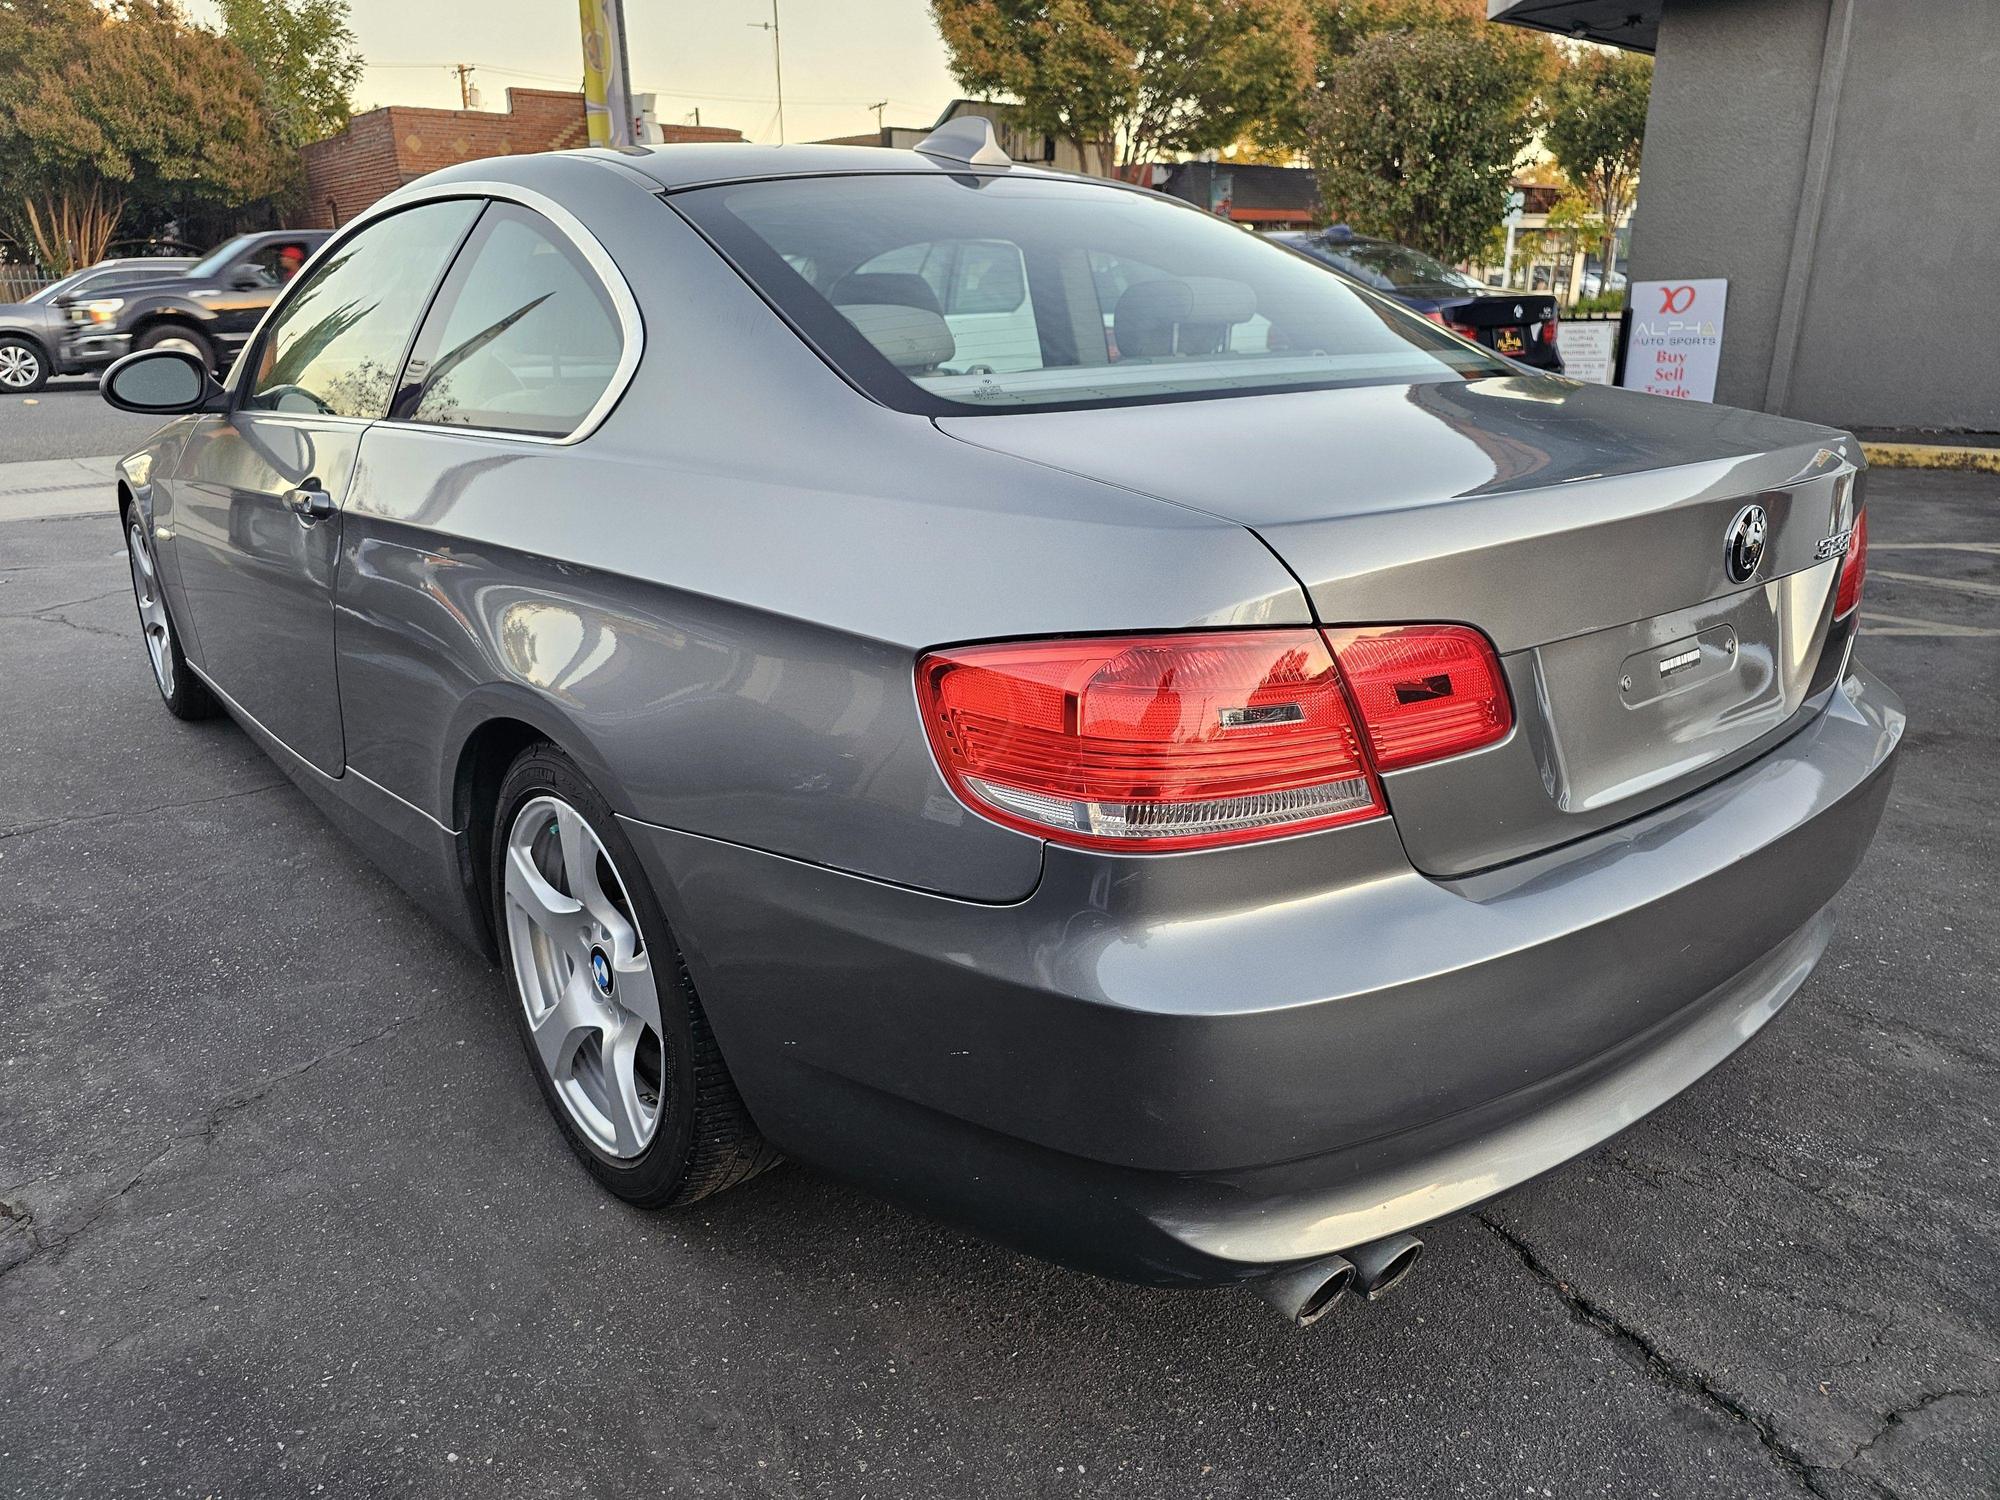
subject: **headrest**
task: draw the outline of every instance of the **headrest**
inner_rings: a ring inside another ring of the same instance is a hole
[[[1220,277],[1160,278],[1136,284],[1121,294],[1114,312],[1114,334],[1121,355],[1139,357],[1218,351],[1228,327],[1250,320],[1256,314],[1256,296],[1249,284]]]
[[[920,309],[941,315],[942,309],[935,291],[922,276],[914,273],[851,272],[836,283],[829,300],[841,307],[861,304],[896,305]]]
[[[904,373],[924,371],[949,361],[955,353],[955,340],[943,317],[937,312],[906,305],[863,303],[841,306],[840,311],[885,358]]]

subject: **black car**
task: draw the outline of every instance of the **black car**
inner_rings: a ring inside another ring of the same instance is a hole
[[[1283,231],[1268,237],[1338,270],[1468,338],[1522,363],[1560,373],[1564,368],[1558,346],[1558,307],[1555,299],[1545,294],[1527,294],[1489,287],[1423,253],[1385,240],[1359,235],[1342,223],[1320,231]]]
[[[113,296],[70,300],[61,357],[64,370],[99,369],[131,351],[164,347],[190,352],[218,371],[226,368],[290,277],[328,237],[329,230],[285,230],[240,235],[222,244],[179,276],[122,288]]]
[[[146,257],[103,260],[43,287],[17,303],[0,304],[0,393],[24,395],[39,389],[52,374],[75,373],[60,363],[60,352],[66,328],[66,305],[72,301],[101,296],[124,286],[169,277],[194,264],[191,258]]]

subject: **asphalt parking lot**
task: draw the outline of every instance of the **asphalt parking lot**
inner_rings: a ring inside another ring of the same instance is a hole
[[[229,724],[180,725],[162,712],[142,655],[117,528],[108,514],[0,522],[0,1279],[0,1492],[14,1496],[538,1495],[1009,1496],[1977,1496],[2000,1489],[2000,1049],[1993,1022],[2000,958],[2000,476],[1877,471],[1863,656],[1907,701],[1913,722],[1883,834],[1841,904],[1841,930],[1816,976],[1758,1042],[1690,1092],[1586,1159],[1428,1233],[1427,1261],[1402,1291],[1299,1334],[1244,1294],[1151,1292],[1081,1277],[995,1248],[791,1166],[679,1217],[638,1214],[596,1191],[546,1118],[490,968],[430,927]]]

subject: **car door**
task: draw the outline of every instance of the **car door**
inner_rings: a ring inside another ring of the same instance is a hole
[[[480,212],[479,199],[452,199],[423,203],[373,221],[348,237],[283,299],[232,382],[229,411],[200,421],[176,465],[172,494],[173,554],[201,650],[201,669],[210,681],[281,742],[322,771],[336,775],[344,765],[332,615],[333,573],[339,550],[340,508],[365,428],[386,412],[418,322],[455,248]]]

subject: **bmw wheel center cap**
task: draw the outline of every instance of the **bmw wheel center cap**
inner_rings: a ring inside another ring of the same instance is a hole
[[[589,964],[593,982],[599,994],[609,999],[613,991],[614,984],[612,967],[609,959],[603,949],[593,947],[589,956]]]

